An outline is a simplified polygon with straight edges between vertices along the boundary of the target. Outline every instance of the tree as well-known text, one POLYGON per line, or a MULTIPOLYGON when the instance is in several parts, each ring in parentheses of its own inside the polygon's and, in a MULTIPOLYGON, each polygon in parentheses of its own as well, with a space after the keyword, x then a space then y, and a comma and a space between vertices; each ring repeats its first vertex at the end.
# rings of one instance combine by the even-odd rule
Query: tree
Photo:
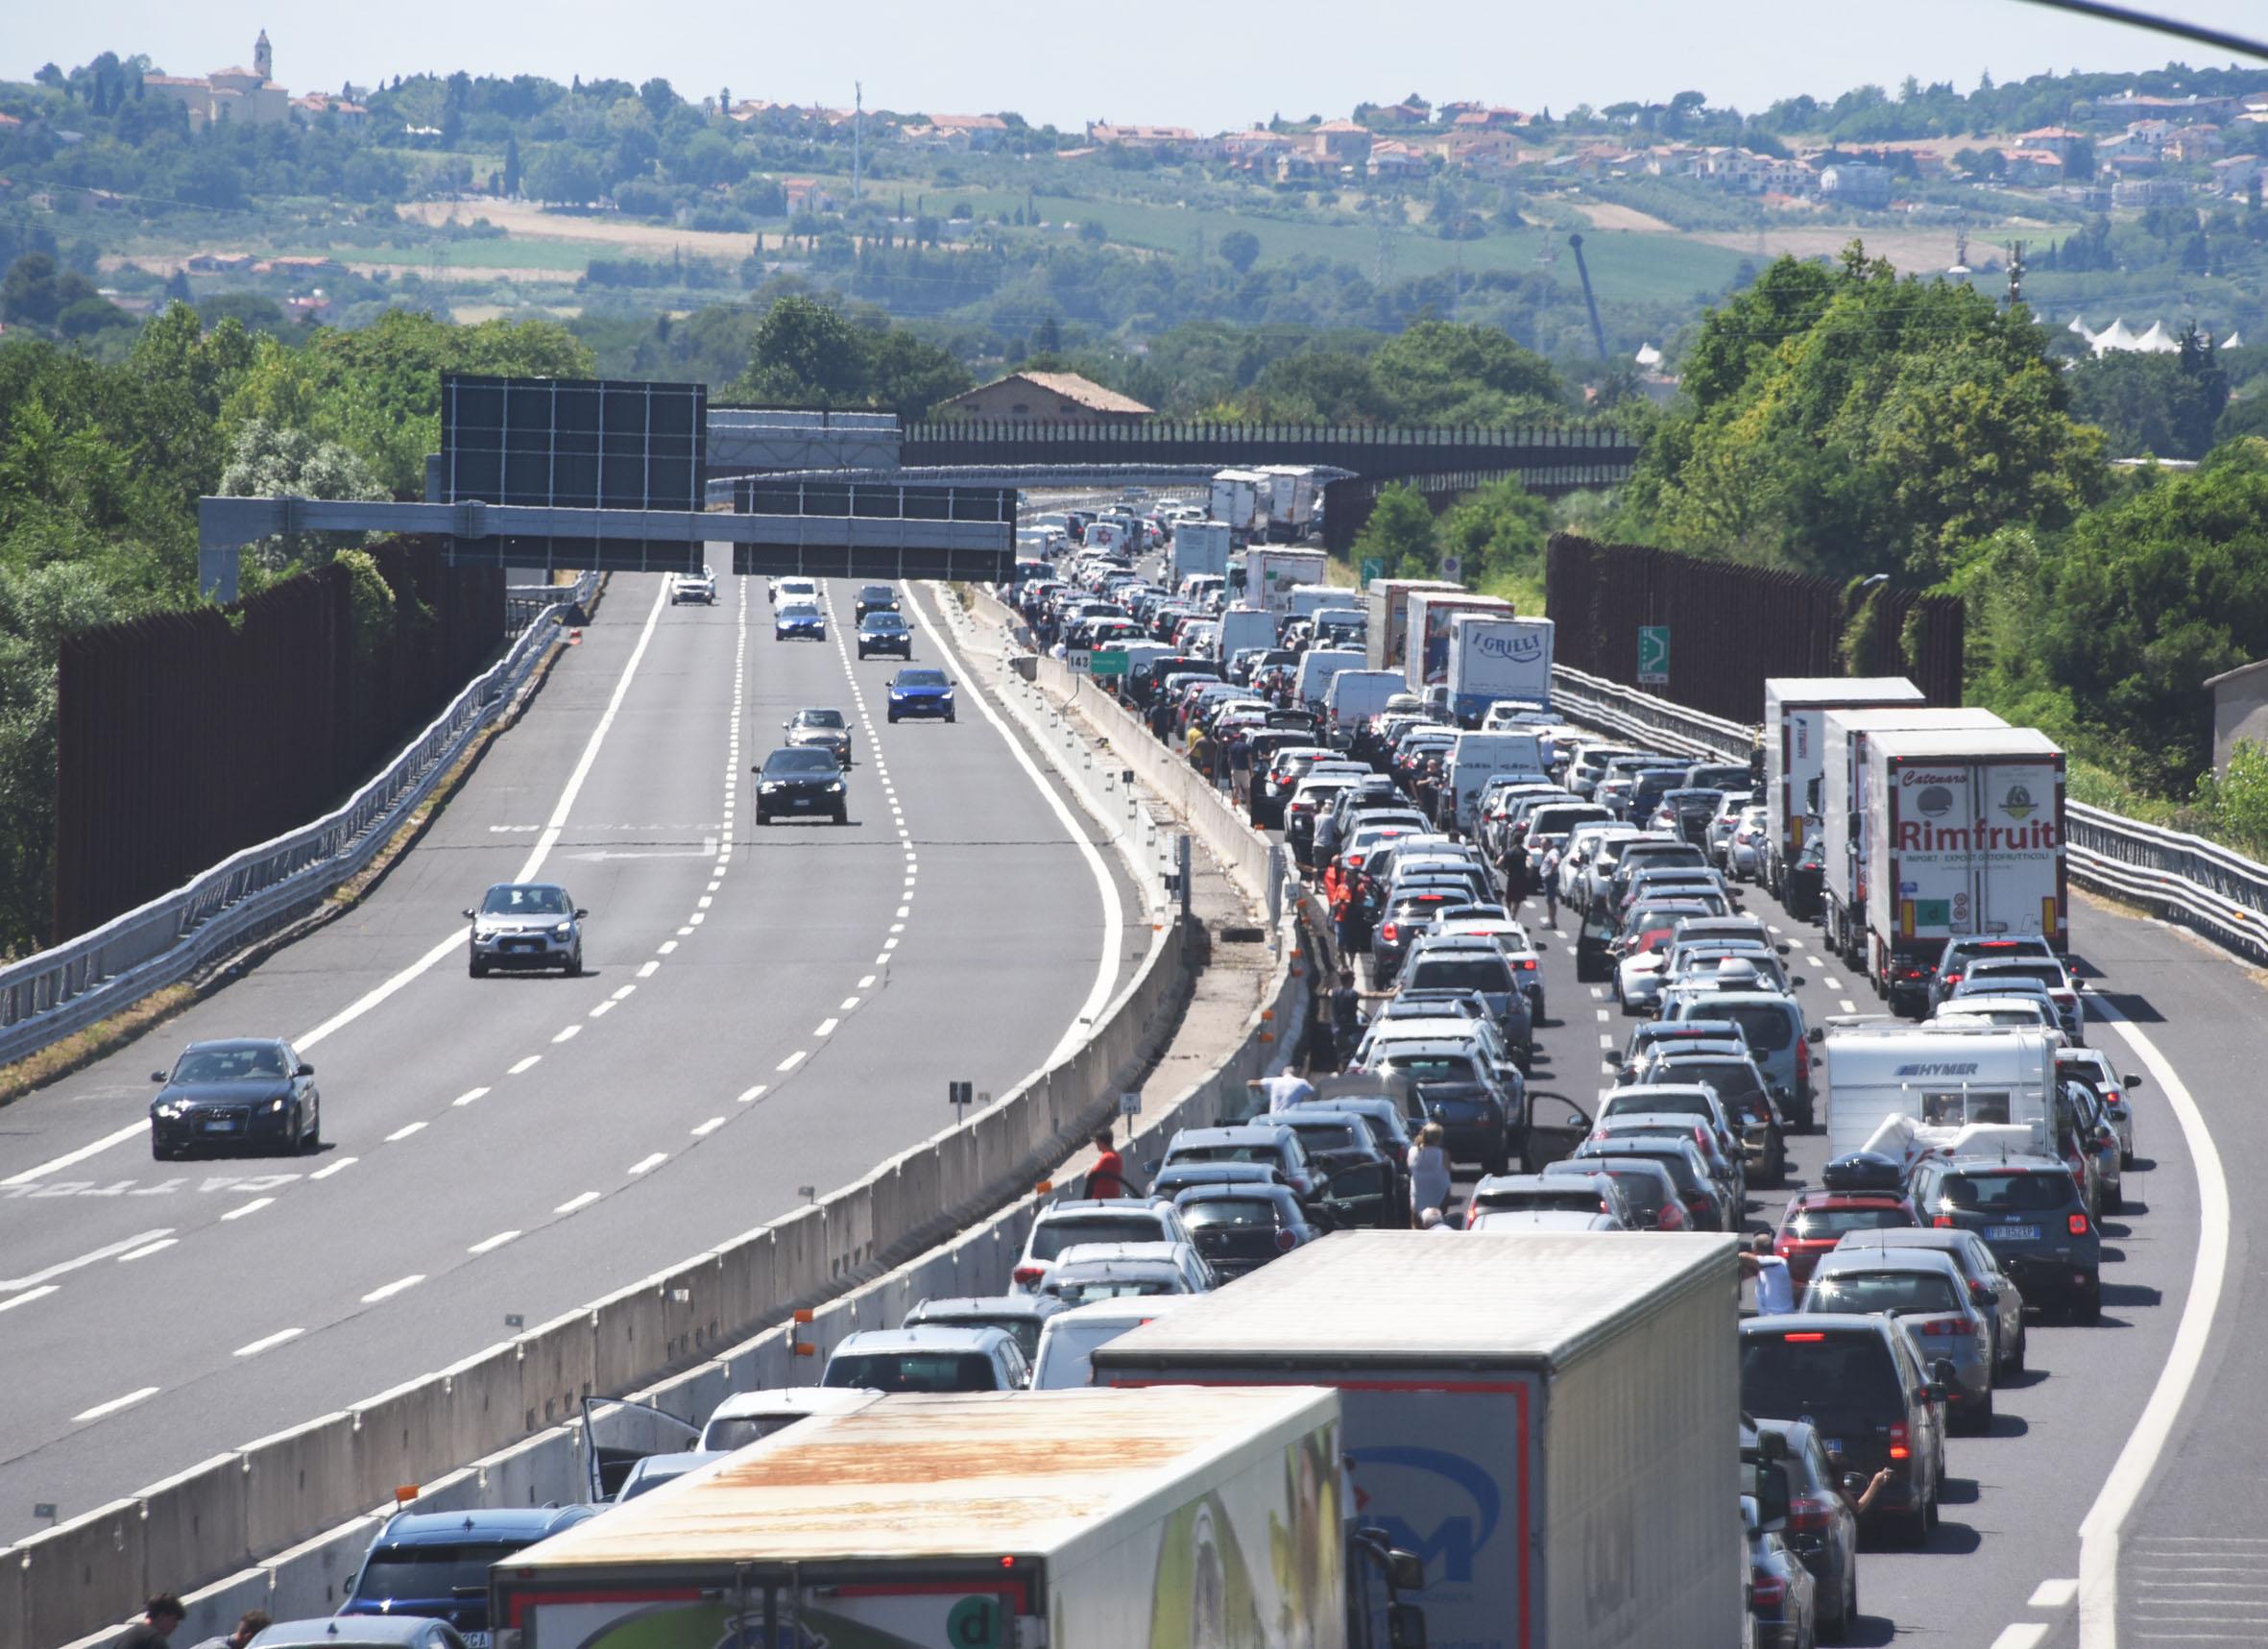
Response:
MULTIPOLYGON (((375 474, 341 444, 319 440, 305 431, 281 428, 253 419, 239 426, 230 461, 221 479, 221 495, 236 497, 299 497, 322 499, 378 499, 387 495, 375 474)), ((316 535, 287 533, 251 546, 255 562, 269 573, 278 572, 295 563, 321 562, 327 552, 316 535)))
POLYGON ((1400 422, 1495 423, 1556 413, 1563 409, 1564 386, 1549 361, 1517 344, 1502 329, 1482 324, 1420 321, 1380 348, 1370 364, 1372 379, 1386 400, 1387 417, 1400 422))
POLYGON ((579 150, 565 144, 550 144, 540 150, 527 169, 525 182, 528 194, 538 201, 581 206, 598 198, 605 188, 594 163, 579 150))
POLYGON ((1218 249, 1220 255, 1240 277, 1248 272, 1261 255, 1261 246, 1257 236, 1248 230, 1237 230, 1224 234, 1220 238, 1218 249))
POLYGON ((1963 563, 1956 582, 1982 610, 1989 666, 1985 697, 2005 715, 2013 704, 2044 709, 2044 726, 2160 794, 2186 795, 2209 759, 2212 719, 2206 679, 2268 653, 2268 469, 2239 460, 2147 480, 2123 497, 2088 513, 2050 542, 2006 534, 1981 546, 1963 563))
POLYGON ((653 120, 659 123, 679 106, 680 100, 667 79, 657 77, 644 82, 638 89, 639 98, 653 120))
POLYGON ((1983 293, 1939 281, 1902 280, 1853 242, 1839 275, 1782 259, 1750 290, 1708 316, 1685 361, 1692 410, 1664 420, 1653 435, 1627 496, 1626 530, 1649 533, 1670 545, 1844 576, 1890 570, 1934 582, 1968 544, 2012 523, 2063 526, 2105 490, 2101 434, 2069 416, 2067 386, 2027 311, 1999 311, 1983 293))
POLYGON ((522 167, 517 133, 508 135, 504 158, 502 183, 502 193, 508 198, 518 199, 521 191, 522 180, 522 167))
POLYGON ((52 326, 62 305, 57 290, 58 270, 55 258, 45 253, 30 253, 16 259, 0 281, 0 320, 52 326))
POLYGON ((1532 579, 1540 574, 1543 550, 1553 526, 1549 503, 1528 493, 1517 478, 1507 478, 1463 495, 1439 521, 1436 536, 1442 552, 1460 557, 1464 581, 1475 586, 1505 575, 1532 579))
POLYGON ((1433 577, 1437 567, 1434 515, 1423 495, 1407 483, 1393 482, 1382 487, 1369 517, 1354 540, 1350 553, 1357 562, 1371 557, 1381 558, 1393 577, 1433 577))
POLYGON ((747 369, 727 393, 726 399, 841 405, 858 402, 866 387, 866 355, 857 331, 832 306, 809 298, 789 295, 777 301, 758 327, 747 369))
POLYGON ((2217 423, 2229 401, 2229 386, 2210 347, 2190 328, 2184 335, 2182 352, 2172 354, 2115 352, 2079 361, 2068 373, 2074 416, 2104 429, 2113 455, 2127 457, 2149 455, 2188 460, 2203 458, 2213 444, 2217 423))

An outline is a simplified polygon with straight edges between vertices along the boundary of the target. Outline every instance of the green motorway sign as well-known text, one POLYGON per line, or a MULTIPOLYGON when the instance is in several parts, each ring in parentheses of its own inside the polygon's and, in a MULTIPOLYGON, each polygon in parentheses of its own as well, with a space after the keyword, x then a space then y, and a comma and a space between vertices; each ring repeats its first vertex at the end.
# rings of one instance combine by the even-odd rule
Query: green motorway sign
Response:
POLYGON ((1365 556, 1360 561, 1359 581, 1362 587, 1366 590, 1372 581, 1385 577, 1386 560, 1380 556, 1365 556))
POLYGON ((1128 672, 1128 656, 1123 650, 1096 650, 1091 655, 1088 673, 1097 678, 1122 677, 1128 672))
POLYGON ((1670 659, 1671 630, 1669 625, 1646 625, 1638 628, 1637 683, 1642 686, 1668 685, 1670 678, 1670 659))

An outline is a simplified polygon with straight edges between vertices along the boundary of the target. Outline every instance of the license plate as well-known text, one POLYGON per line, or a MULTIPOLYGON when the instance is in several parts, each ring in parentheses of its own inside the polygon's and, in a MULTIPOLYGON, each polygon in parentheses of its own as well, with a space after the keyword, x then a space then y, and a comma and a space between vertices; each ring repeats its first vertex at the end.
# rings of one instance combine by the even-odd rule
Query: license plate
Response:
POLYGON ((2036 1225, 2008 1225, 1989 1227, 1986 1232, 1987 1239, 1995 1241, 2025 1242, 2037 1241, 2039 1236, 2039 1227, 2036 1225))
POLYGON ((203 1130, 208 1132, 229 1132, 234 1130, 237 1126, 235 1119, 223 1118, 205 1121, 202 1125, 203 1130))
POLYGON ((799 808, 808 808, 812 805, 812 797, 799 795, 792 798, 792 806, 799 808))
POLYGON ((490 1649, 492 1638, 488 1631, 466 1631, 461 1634, 468 1649, 490 1649))

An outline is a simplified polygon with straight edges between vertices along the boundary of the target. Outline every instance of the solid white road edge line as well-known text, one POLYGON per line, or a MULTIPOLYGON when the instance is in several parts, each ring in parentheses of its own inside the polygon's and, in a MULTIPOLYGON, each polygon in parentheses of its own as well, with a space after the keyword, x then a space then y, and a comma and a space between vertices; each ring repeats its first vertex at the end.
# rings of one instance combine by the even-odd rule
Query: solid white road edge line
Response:
POLYGON ((1104 929, 1094 984, 1065 1035, 1035 1070, 1009 1087, 1009 1091, 1025 1085, 1070 1054, 1089 1035, 1112 995, 1123 941, 1124 915, 1118 888, 1106 863, 1053 786, 1049 783, 1025 747, 975 679, 977 667, 948 642, 917 598, 909 603, 922 629, 943 654, 959 662, 972 689, 971 696, 1059 820, 1096 880, 1103 907, 1104 929))
POLYGON ((2157 1465, 2195 1378, 2212 1330, 2225 1281, 2232 1210, 2224 1168, 2196 1100, 2152 1039, 2099 996, 2090 1006, 2141 1059, 2173 1106, 2192 1159, 2199 1194, 2199 1242, 2189 1288, 2171 1346, 2151 1395, 2080 1529, 2079 1617, 2081 1649, 2117 1649, 2117 1563, 2121 1531, 2157 1465))

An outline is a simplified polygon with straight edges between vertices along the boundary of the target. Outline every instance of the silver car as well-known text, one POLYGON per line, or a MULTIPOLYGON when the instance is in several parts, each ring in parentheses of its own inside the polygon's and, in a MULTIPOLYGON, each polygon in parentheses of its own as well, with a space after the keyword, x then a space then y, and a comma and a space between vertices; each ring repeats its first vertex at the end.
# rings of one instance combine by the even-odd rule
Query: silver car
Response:
POLYGON ((2001 1266, 1989 1244, 1973 1229, 1923 1226, 1855 1230, 1839 1239, 1835 1253, 1878 1252, 1888 1249, 1923 1249, 1945 1253, 1956 1262, 1967 1282, 1970 1298, 1982 1309, 1993 1330, 1993 1365, 1996 1377, 2004 1381, 2025 1370, 2028 1345, 2023 1318, 2024 1297, 2016 1280, 2001 1266))
POLYGON ((704 565, 697 572, 688 572, 675 574, 670 589, 670 600, 673 605, 690 600, 714 606, 717 597, 716 580, 712 569, 704 565))
POLYGON ((1948 1392, 1948 1418, 1957 1428, 1978 1433, 1989 1429, 1993 1416, 1991 1325, 1969 1295, 1966 1279, 1951 1255, 1927 1249, 1864 1249, 1846 1250, 1838 1247, 1818 1259, 1798 1309, 1806 1313, 1885 1313, 1896 1318, 1912 1339, 1926 1368, 1942 1358, 1953 1366, 1957 1382, 1948 1392))
POLYGON ((480 979, 492 970, 559 970, 568 978, 583 973, 583 921, 589 912, 575 905, 564 886, 546 884, 499 884, 488 888, 479 906, 462 912, 470 923, 470 977, 480 979))

